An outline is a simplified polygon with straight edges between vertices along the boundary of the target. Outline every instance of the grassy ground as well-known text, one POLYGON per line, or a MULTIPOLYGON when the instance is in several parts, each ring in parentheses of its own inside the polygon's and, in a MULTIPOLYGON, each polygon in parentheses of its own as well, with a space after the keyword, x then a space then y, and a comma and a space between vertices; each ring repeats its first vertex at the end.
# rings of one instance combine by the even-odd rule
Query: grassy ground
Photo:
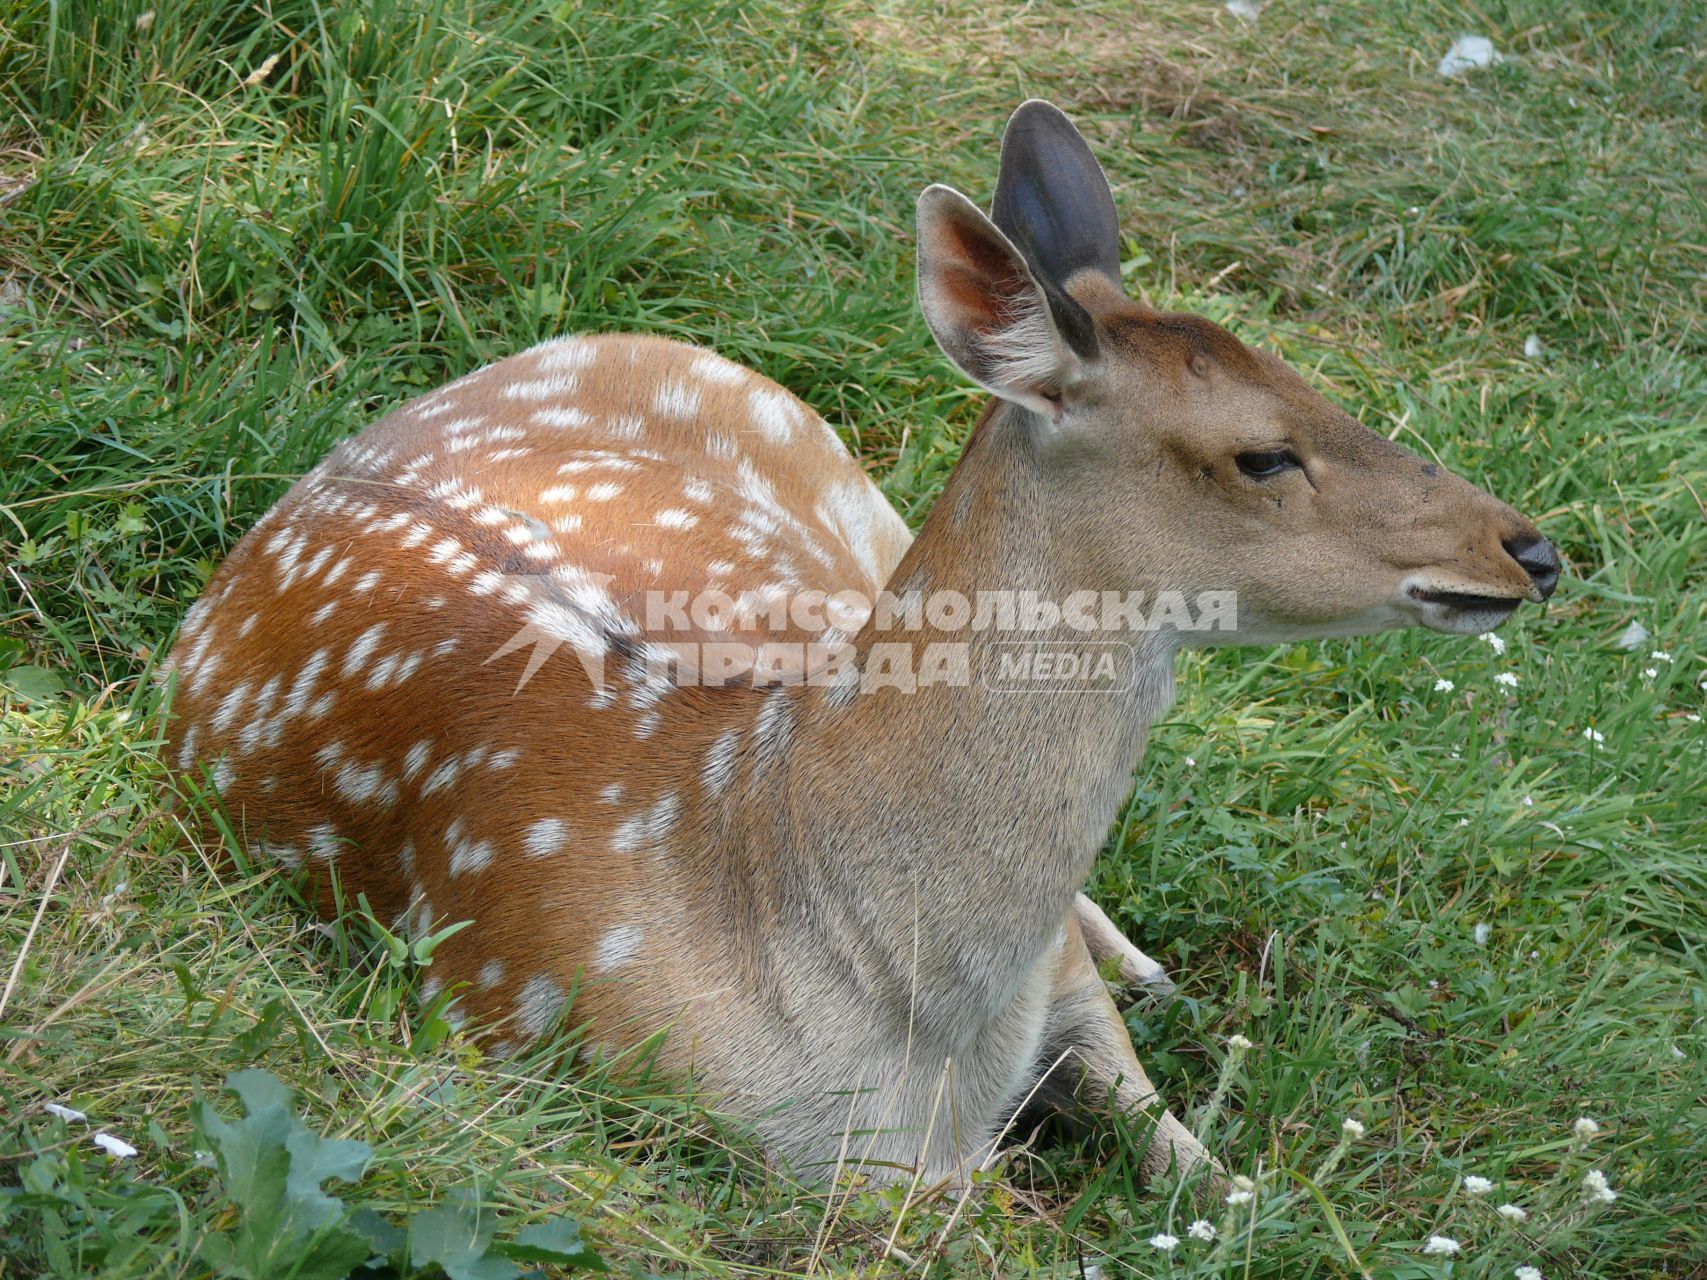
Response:
MULTIPOLYGON (((367 1144, 366 1174, 327 1189, 413 1235, 394 1272, 493 1277, 532 1223, 537 1256, 569 1259, 565 1214, 618 1272, 705 1275, 841 1274, 1470 1277, 1707 1275, 1707 732, 1702 728, 1707 549, 1706 31, 1700 7, 1663 0, 1399 0, 1360 6, 1272 0, 1252 26, 1201 0, 1047 6, 753 5, 385 0, 341 9, 300 0, 18 0, 0 10, 0 982, 0 1275, 331 1275, 331 1227, 310 1242, 281 1218, 314 1198, 261 1175, 299 1112, 294 1160, 322 1133, 367 1144), (1192 659, 1095 880, 1100 900, 1183 980, 1179 999, 1129 1013, 1141 1054, 1230 1167, 1261 1179, 1254 1207, 1228 1206, 1213 1245, 1187 1237, 1185 1207, 1136 1187, 1130 1142, 1038 1136, 966 1211, 866 1192, 808 1193, 760 1167, 738 1134, 668 1087, 559 1073, 549 1052, 493 1065, 404 998, 421 970, 352 920, 323 930, 267 875, 220 879, 163 805, 148 668, 219 557, 297 472, 388 404, 545 335, 578 329, 651 329, 705 341, 783 381, 835 420, 909 519, 927 509, 975 410, 913 314, 909 217, 916 189, 942 179, 988 198, 1000 121, 1028 93, 1072 109, 1108 165, 1127 226, 1130 284, 1159 303, 1199 309, 1286 353, 1355 413, 1482 483, 1536 519, 1570 561, 1557 599, 1491 644, 1422 633, 1192 659), (1488 33, 1508 60, 1447 82, 1433 65, 1459 31, 1488 33), (220 1081, 238 1067, 262 1067, 300 1092, 284 1106, 248 1076, 249 1129, 220 1081), (89 1140, 96 1127, 139 1149, 112 1160, 89 1140), (1603 1170, 1618 1199, 1585 1195, 1588 1171, 1603 1170), (1433 1233, 1462 1242, 1456 1259, 1423 1252, 1433 1233)), ((320 1169, 357 1174, 359 1152, 324 1147, 320 1169)))

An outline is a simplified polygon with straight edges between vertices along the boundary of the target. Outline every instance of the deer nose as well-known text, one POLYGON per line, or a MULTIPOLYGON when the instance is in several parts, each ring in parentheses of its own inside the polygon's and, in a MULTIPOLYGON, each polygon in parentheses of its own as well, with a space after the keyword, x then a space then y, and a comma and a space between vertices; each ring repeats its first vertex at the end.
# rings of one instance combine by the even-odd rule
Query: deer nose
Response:
POLYGON ((1538 534, 1527 534, 1505 541, 1502 545, 1515 562, 1523 568, 1530 578, 1542 600, 1549 598, 1556 588, 1560 570, 1560 561, 1556 550, 1549 540, 1538 534))

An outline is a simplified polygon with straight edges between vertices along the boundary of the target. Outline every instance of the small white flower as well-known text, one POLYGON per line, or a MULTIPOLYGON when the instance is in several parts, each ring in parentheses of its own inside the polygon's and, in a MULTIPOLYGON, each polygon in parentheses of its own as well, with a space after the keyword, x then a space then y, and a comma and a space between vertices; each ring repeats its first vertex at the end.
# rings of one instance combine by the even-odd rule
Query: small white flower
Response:
POLYGON ((1591 1197, 1603 1203, 1611 1203, 1618 1198, 1618 1193, 1609 1186, 1606 1176, 1600 1169, 1587 1171, 1583 1179, 1583 1185, 1591 1197))
POLYGON ((1593 1118, 1586 1116, 1578 1117, 1572 1127, 1574 1136, 1581 1141, 1591 1139, 1599 1134, 1601 1130, 1599 1125, 1593 1118))
POLYGON ((1362 1139, 1366 1133, 1366 1127, 1362 1122, 1353 1117, 1348 1117, 1343 1120, 1341 1128, 1344 1135, 1350 1139, 1362 1139))
POLYGON ((1194 758, 1189 755, 1185 757, 1185 763, 1187 767, 1195 767, 1197 763, 1194 758))
POLYGON ((80 1122, 88 1120, 86 1114, 78 1110, 55 1103, 45 1103, 43 1109, 48 1113, 62 1120, 69 1122, 80 1122))
POLYGON ((1494 682, 1509 688, 1515 688, 1519 683, 1519 678, 1517 674, 1512 672, 1499 672, 1494 677, 1494 682))
POLYGON ((1238 1206, 1250 1203, 1254 1197, 1253 1192, 1246 1190, 1234 1190, 1229 1192, 1225 1199, 1228 1206, 1238 1206))
POLYGON ((1498 1206, 1497 1211, 1500 1216, 1514 1223, 1522 1223, 1528 1219, 1528 1212, 1520 1206, 1512 1203, 1507 1203, 1498 1206))
POLYGON ((1458 827, 1466 827, 1470 825, 1470 820, 1467 818, 1460 818, 1458 821, 1458 827))
POLYGON ((1484 634, 1481 638, 1493 649, 1496 654, 1504 654, 1507 646, 1505 640, 1497 634, 1491 632, 1484 634))
POLYGON ((1671 662, 1672 658, 1671 654, 1667 651, 1661 650, 1653 650, 1650 655, 1651 659, 1656 661, 1671 662))
POLYGON ((104 1132, 97 1132, 92 1140, 112 1157, 121 1159, 133 1157, 138 1154, 137 1149, 121 1139, 104 1132))
POLYGON ((1493 1189, 1494 1183, 1487 1178, 1476 1175, 1467 1175, 1463 1180, 1463 1187, 1466 1193, 1473 1196, 1479 1196, 1484 1195, 1493 1189))
POLYGON ((1434 685, 1434 691, 1439 692, 1451 692, 1455 689, 1455 685, 1452 680, 1445 678, 1438 678, 1434 685))
POLYGON ((1526 807, 1534 807, 1534 801, 1532 796, 1526 795, 1522 798, 1522 804, 1526 807))
POLYGON ((1701 722, 1702 717, 1698 714, 1694 713, 1689 713, 1684 717, 1688 722, 1697 723, 1701 722))
POLYGON ((1449 1256, 1458 1254, 1461 1250, 1461 1244, 1453 1238, 1441 1235, 1431 1235, 1425 1244, 1423 1250, 1424 1255, 1432 1255, 1449 1256))
POLYGON ((1216 1228, 1208 1220, 1200 1219, 1192 1222, 1187 1229, 1190 1237, 1204 1242, 1212 1241, 1216 1234, 1216 1228))
POLYGON ((1241 1034, 1235 1033, 1227 1039, 1227 1047, 1233 1050, 1243 1052, 1253 1048, 1253 1042, 1241 1034))
POLYGON ((1679 1060, 1685 1059, 1686 1055, 1682 1049, 1675 1044, 1670 1046, 1670 1053, 1673 1058, 1679 1060))
POLYGON ((1604 735, 1599 731, 1591 727, 1584 729, 1582 736, 1586 739, 1597 745, 1604 744, 1604 735))
POLYGON ((1658 674, 1657 668, 1653 667, 1644 668, 1644 673, 1645 677, 1651 680, 1657 678, 1658 674))
POLYGON ((1485 921, 1476 925, 1474 931, 1474 940, 1476 945, 1480 947, 1487 946, 1491 938, 1491 925, 1485 921))
POLYGON ((1154 1248, 1164 1253, 1173 1251, 1179 1243, 1178 1237, 1163 1232, 1149 1238, 1149 1244, 1154 1248))
POLYGON ((1539 358, 1543 352, 1543 346, 1538 336, 1531 334, 1526 339, 1523 347, 1525 358, 1533 360, 1539 358))
POLYGON ((1543 1280, 1542 1274, 1538 1268, 1527 1265, 1517 1266, 1513 1273, 1514 1280, 1543 1280))

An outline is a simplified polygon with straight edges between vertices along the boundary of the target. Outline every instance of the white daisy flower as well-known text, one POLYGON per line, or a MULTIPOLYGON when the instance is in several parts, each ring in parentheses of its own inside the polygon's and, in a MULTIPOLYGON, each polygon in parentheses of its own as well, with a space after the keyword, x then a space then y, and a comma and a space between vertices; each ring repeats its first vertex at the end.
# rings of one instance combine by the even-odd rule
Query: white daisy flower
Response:
POLYGON ((1435 692, 1453 692, 1456 686, 1452 680, 1445 678, 1438 678, 1433 686, 1435 692))
POLYGON ((1542 1274, 1538 1268, 1528 1265, 1517 1266, 1513 1273, 1514 1280, 1543 1280, 1542 1274))
POLYGON ((1502 1217, 1514 1223, 1521 1223, 1527 1220, 1529 1215, 1527 1211, 1520 1206, 1512 1203, 1499 1205, 1496 1211, 1502 1217))
POLYGON ((1499 672, 1494 677, 1494 682, 1509 688, 1515 688, 1519 683, 1519 678, 1517 674, 1512 672, 1499 672))
POLYGON ((1179 1243, 1178 1237, 1163 1232, 1149 1238, 1149 1244, 1154 1248, 1164 1253, 1173 1251, 1179 1243))
POLYGON ((1574 1123, 1572 1128, 1573 1134, 1577 1139, 1586 1141, 1596 1136, 1601 1132, 1601 1128, 1593 1118, 1586 1116, 1580 1116, 1574 1123))
POLYGON ((1431 1235, 1423 1247, 1423 1254, 1428 1255, 1451 1256, 1461 1252, 1461 1243, 1455 1239, 1442 1235, 1431 1235))
POLYGON ((1192 1222, 1187 1229, 1189 1237, 1206 1242, 1212 1241, 1216 1234, 1216 1228, 1208 1220, 1200 1219, 1192 1222))
POLYGON ((87 1120, 86 1114, 81 1111, 56 1103, 44 1103, 43 1108, 47 1113, 67 1122, 82 1122, 87 1120))
POLYGON ((105 1132, 97 1132, 92 1140, 112 1157, 121 1159, 133 1157, 138 1154, 137 1149, 121 1139, 105 1132))
POLYGON ((1463 1187, 1466 1193, 1473 1196, 1481 1196, 1492 1190, 1494 1185, 1490 1179, 1476 1175, 1467 1175, 1463 1180, 1463 1187))
POLYGON ((1599 731, 1591 727, 1584 729, 1582 736, 1586 739, 1597 745, 1604 744, 1604 735, 1599 731))
POLYGON ((1366 1128, 1362 1122, 1352 1117, 1348 1117, 1343 1120, 1341 1128, 1344 1135, 1350 1139, 1360 1139, 1365 1136, 1366 1128))

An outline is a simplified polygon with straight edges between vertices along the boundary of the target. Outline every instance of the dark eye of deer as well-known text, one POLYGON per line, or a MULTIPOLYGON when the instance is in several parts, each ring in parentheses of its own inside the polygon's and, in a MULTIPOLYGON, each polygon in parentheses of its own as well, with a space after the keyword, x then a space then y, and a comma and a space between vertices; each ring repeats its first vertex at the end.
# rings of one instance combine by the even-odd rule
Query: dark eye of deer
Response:
POLYGON ((1268 479, 1290 469, 1298 468, 1301 464, 1295 453, 1288 449, 1251 452, 1238 454, 1235 460, 1240 471, 1246 476, 1253 479, 1268 479))

